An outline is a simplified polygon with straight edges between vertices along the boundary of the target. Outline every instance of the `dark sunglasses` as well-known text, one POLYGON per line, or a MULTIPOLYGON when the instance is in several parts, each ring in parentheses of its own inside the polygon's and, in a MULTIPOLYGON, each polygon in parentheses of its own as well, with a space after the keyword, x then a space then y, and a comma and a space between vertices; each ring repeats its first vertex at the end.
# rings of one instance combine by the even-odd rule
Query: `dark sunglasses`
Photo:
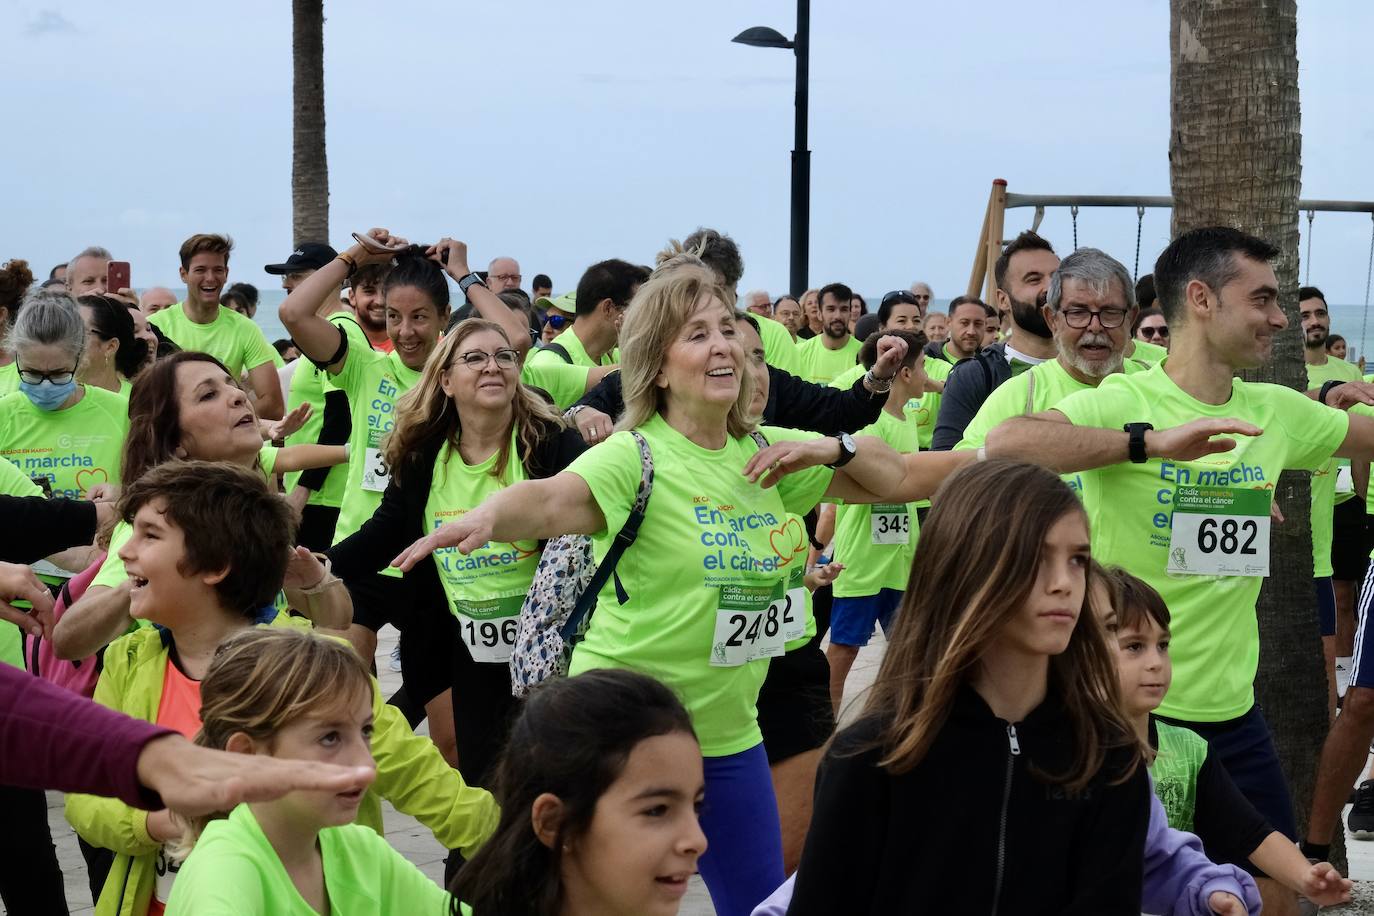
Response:
POLYGON ((1141 327, 1139 331, 1141 335, 1147 338, 1156 337, 1163 339, 1169 338, 1169 328, 1165 326, 1163 327, 1141 327))
POLYGON ((567 317, 560 315, 548 315, 545 320, 545 324, 552 327, 556 330, 560 330, 566 326, 570 321, 567 317))
POLYGON ((887 293, 883 296, 880 303, 880 307, 886 306, 892 303, 900 303, 909 304, 920 307, 920 303, 913 294, 906 290, 896 290, 887 293))

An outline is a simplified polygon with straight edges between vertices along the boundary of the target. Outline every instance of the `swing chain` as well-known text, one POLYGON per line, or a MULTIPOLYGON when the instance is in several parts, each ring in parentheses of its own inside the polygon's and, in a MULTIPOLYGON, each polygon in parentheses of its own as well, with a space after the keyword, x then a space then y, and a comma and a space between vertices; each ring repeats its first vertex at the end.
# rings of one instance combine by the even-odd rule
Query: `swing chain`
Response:
POLYGON ((1143 217, 1145 213, 1145 206, 1137 206, 1136 210, 1138 219, 1137 232, 1137 241, 1133 276, 1133 280, 1138 281, 1140 276, 1138 272, 1140 252, 1142 243, 1143 217))
POLYGON ((1073 227, 1073 247, 1074 251, 1078 251, 1078 232, 1077 221, 1079 210, 1078 205, 1072 205, 1070 209, 1073 227))
POLYGON ((1361 360, 1364 361, 1364 353, 1368 324, 1371 287, 1371 278, 1374 278, 1374 213, 1371 213, 1371 235, 1369 259, 1367 269, 1366 286, 1361 337, 1361 360))
POLYGON ((1308 209, 1307 214, 1308 229, 1307 236, 1307 252, 1305 261, 1306 275, 1304 285, 1310 285, 1311 281, 1311 264, 1312 242, 1313 224, 1315 213, 1314 209, 1308 209))

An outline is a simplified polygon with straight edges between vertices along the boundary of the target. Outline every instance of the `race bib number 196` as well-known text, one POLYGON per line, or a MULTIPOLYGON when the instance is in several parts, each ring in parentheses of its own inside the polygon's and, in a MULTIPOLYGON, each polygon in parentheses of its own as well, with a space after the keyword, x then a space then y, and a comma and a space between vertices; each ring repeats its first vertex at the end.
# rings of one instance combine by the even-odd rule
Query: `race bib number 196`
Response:
POLYGON ((504 663, 508 662, 517 634, 519 615, 524 598, 523 594, 511 596, 455 602, 455 612, 459 625, 460 638, 476 663, 504 663))
POLYGON ((1268 576, 1271 491, 1265 490, 1179 486, 1174 493, 1172 530, 1166 572, 1223 576, 1268 576))

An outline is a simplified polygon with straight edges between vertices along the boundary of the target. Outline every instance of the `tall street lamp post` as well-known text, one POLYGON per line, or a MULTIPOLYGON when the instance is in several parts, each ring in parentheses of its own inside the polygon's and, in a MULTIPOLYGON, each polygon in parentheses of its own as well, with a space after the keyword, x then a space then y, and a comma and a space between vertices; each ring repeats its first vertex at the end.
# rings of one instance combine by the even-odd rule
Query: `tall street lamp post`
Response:
POLYGON ((791 208, 790 293, 799 297, 808 287, 810 151, 807 146, 809 43, 809 20, 810 0, 797 0, 797 28, 795 39, 790 41, 777 31, 767 27, 752 27, 740 33, 732 41, 757 47, 785 48, 794 50, 796 63, 795 115, 795 136, 791 159, 791 208))

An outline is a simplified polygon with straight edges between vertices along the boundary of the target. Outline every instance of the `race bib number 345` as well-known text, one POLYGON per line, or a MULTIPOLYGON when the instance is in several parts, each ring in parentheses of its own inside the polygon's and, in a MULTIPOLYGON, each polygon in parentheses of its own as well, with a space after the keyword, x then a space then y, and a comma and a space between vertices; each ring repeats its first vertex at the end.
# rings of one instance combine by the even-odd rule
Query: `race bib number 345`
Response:
POLYGON ((1265 490, 1179 486, 1174 493, 1172 530, 1166 572, 1223 576, 1268 576, 1271 491, 1265 490))

